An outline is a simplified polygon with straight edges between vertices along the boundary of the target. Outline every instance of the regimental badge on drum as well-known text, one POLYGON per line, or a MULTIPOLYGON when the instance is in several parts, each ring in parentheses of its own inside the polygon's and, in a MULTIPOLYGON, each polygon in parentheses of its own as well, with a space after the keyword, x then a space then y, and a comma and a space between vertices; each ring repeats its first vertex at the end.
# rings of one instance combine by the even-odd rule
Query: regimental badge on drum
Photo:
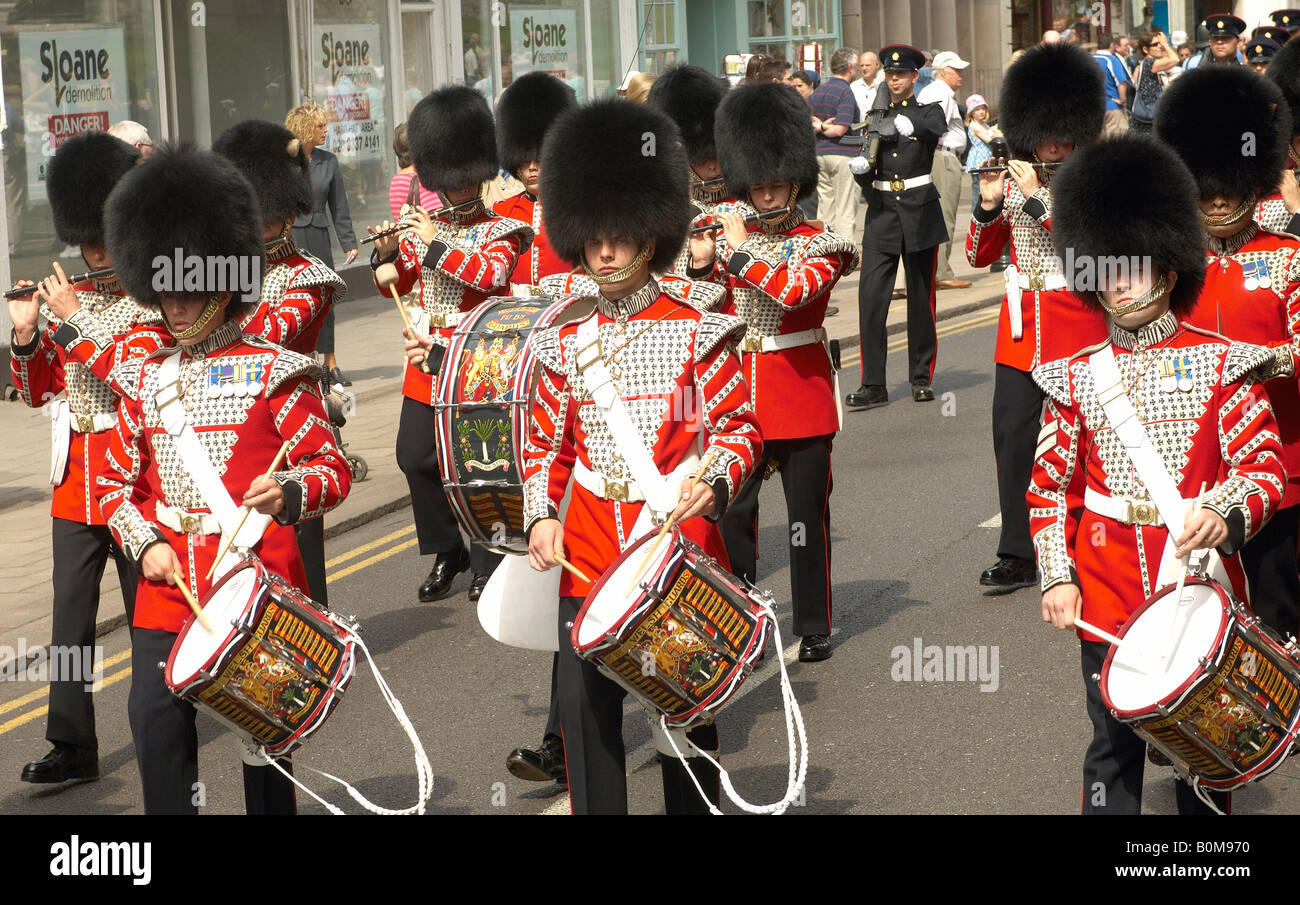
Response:
POLYGON ((206 391, 209 398, 258 396, 264 388, 265 365, 259 360, 228 362, 218 361, 210 365, 207 371, 206 391))

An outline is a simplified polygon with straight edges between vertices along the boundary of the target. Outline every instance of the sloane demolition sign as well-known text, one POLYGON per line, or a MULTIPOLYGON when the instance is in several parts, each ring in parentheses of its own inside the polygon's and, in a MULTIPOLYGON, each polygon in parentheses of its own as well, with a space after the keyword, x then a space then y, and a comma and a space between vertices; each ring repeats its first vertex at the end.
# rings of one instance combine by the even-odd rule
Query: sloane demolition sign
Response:
POLYGON ((576 10, 545 7, 510 5, 511 62, 515 78, 529 71, 546 71, 564 80, 578 75, 578 45, 580 37, 577 26, 576 10))

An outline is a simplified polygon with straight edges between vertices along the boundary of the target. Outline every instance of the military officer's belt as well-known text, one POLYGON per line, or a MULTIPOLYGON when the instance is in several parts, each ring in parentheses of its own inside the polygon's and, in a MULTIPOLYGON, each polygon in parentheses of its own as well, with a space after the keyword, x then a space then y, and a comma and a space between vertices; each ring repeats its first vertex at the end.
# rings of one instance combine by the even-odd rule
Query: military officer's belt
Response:
POLYGON ((1064 275, 1060 274, 1037 275, 1021 272, 1018 277, 1018 283, 1021 289, 1037 291, 1052 291, 1065 289, 1067 285, 1064 275))
POLYGON ((168 506, 159 501, 156 505, 156 516, 159 523, 179 533, 213 535, 221 535, 221 528, 216 517, 209 513, 192 513, 186 510, 168 506))
POLYGON ((1089 487, 1085 489, 1084 505, 1086 509, 1095 513, 1115 520, 1127 525, 1137 525, 1155 527, 1162 527, 1164 523, 1154 502, 1150 500, 1137 500, 1129 497, 1107 496, 1089 487))
POLYGON ((747 335, 743 340, 742 351, 747 352, 770 352, 807 345, 824 343, 827 336, 826 329, 818 328, 791 333, 766 336, 747 335))
POLYGON ((72 429, 82 433, 96 433, 113 428, 117 422, 116 414, 110 413, 103 413, 91 415, 81 414, 70 410, 70 422, 72 429))
POLYGON ((573 473, 575 481, 597 496, 607 500, 628 503, 644 501, 645 497, 635 480, 615 481, 593 471, 579 460, 575 462, 573 473))
POLYGON ((883 192, 899 192, 931 184, 933 180, 930 174, 904 179, 882 180, 874 180, 871 185, 876 189, 883 192))

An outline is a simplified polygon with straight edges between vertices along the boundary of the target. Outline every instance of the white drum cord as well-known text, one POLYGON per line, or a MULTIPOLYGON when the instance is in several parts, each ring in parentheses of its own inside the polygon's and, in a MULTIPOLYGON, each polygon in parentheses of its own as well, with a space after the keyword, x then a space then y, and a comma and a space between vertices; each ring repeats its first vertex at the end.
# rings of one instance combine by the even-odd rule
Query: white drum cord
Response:
MULTIPOLYGON (((311 767, 306 768, 345 787, 355 801, 372 813, 385 816, 399 816, 425 813, 425 806, 433 792, 433 773, 430 762, 417 734, 402 706, 384 679, 364 642, 355 632, 349 632, 346 638, 354 641, 366 656, 383 697, 412 744, 415 755, 419 796, 416 804, 404 809, 389 809, 375 804, 350 784, 338 777, 311 767)), ((274 759, 267 756, 260 746, 253 754, 277 769, 299 788, 335 815, 343 816, 344 812, 336 806, 325 801, 300 782, 274 759)))
MULTIPOLYGON (((737 807, 750 814, 782 814, 803 795, 808 764, 808 746, 805 728, 800 708, 793 694, 783 655, 783 647, 775 613, 768 604, 759 604, 771 619, 773 640, 780 673, 780 683, 784 707, 788 741, 789 767, 786 793, 779 801, 765 805, 756 805, 747 801, 736 792, 728 773, 715 758, 692 743, 688 738, 684 738, 687 749, 695 756, 702 757, 719 770, 721 784, 728 797, 737 807), (799 741, 796 750, 796 733, 799 741)), ((708 806, 711 814, 722 817, 722 812, 708 798, 673 736, 675 730, 668 730, 665 717, 660 715, 659 727, 665 734, 674 753, 682 763, 697 790, 708 806)))

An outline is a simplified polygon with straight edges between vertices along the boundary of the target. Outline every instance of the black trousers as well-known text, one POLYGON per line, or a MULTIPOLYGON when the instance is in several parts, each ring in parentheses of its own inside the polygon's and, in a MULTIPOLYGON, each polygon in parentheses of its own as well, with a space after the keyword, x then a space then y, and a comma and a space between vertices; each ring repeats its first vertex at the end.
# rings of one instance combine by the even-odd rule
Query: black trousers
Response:
POLYGON ((547 722, 544 729, 543 740, 552 737, 562 740, 562 733, 559 709, 558 682, 559 662, 558 651, 553 658, 550 687, 550 699, 547 722))
MULTIPOLYGON (((174 695, 167 686, 158 663, 166 661, 178 635, 158 630, 136 629, 132 639, 132 676, 128 702, 129 717, 143 789, 146 814, 196 814, 198 810, 198 745, 195 709, 191 704, 174 695)), ((243 768, 247 814, 290 815, 296 813, 294 785, 271 766, 254 767, 244 763, 243 768)), ((282 759, 281 764, 292 771, 288 759, 282 759)))
POLYGON ((765 440, 761 457, 748 480, 729 504, 721 520, 721 527, 733 573, 756 583, 758 509, 762 478, 770 461, 777 461, 786 502, 790 529, 790 559, 795 634, 802 636, 830 633, 832 616, 830 575, 831 553, 829 518, 829 497, 832 491, 831 454, 833 434, 809 438, 765 440))
POLYGON ((1028 373, 1006 365, 997 364, 995 368, 995 384, 992 411, 992 429, 1002 526, 997 554, 1001 558, 1035 559, 1035 553, 1031 539, 1026 496, 1032 473, 1038 436, 1041 426, 1044 395, 1028 373))
POLYGON ((886 386, 887 320, 900 256, 904 265, 907 296, 909 356, 909 380, 912 385, 928 385, 932 383, 937 354, 937 331, 935 315, 935 276, 938 246, 915 251, 905 251, 901 254, 881 252, 868 247, 863 248, 859 288, 859 317, 862 347, 862 383, 869 386, 886 386))
MULTIPOLYGON (((1140 815, 1146 743, 1131 729, 1111 716, 1102 699, 1099 682, 1093 680, 1093 674, 1100 674, 1109 643, 1081 641, 1081 659, 1088 715, 1093 725, 1093 738, 1086 752, 1083 767, 1084 780, 1082 806, 1082 814, 1140 815)), ((1178 812, 1183 815, 1214 814, 1196 795, 1189 784, 1177 779, 1175 789, 1178 812)), ((1229 812, 1230 794, 1211 792, 1212 799, 1225 814, 1229 812)))
MULTIPOLYGON (((571 644, 569 623, 575 620, 584 599, 575 597, 561 597, 559 609, 559 646, 556 687, 573 814, 627 814, 627 789, 624 742, 622 733, 624 688, 601 674, 594 665, 578 657, 571 644)), ((709 812, 681 761, 669 753, 660 760, 666 814, 701 814, 709 812)), ((720 794, 719 773, 705 758, 688 758, 692 772, 716 806, 720 794)), ((719 749, 716 725, 693 728, 687 735, 700 749, 712 753, 719 749)))
POLYGON ((328 607, 328 597, 326 576, 323 517, 297 522, 294 527, 306 575, 308 593, 312 600, 324 607, 328 607))
POLYGON ((420 554, 425 555, 451 552, 464 547, 458 524, 443 488, 438 459, 436 416, 433 407, 403 396, 396 446, 396 456, 399 467, 405 474, 410 492, 420 554))
POLYGON ((108 558, 113 557, 117 571, 129 628, 132 624, 138 575, 134 566, 116 544, 108 527, 52 518, 53 594, 51 645, 55 650, 80 651, 81 675, 50 682, 46 739, 51 743, 97 749, 97 741, 93 697, 90 689, 96 621, 100 599, 100 584, 108 558))
POLYGON ((474 575, 491 575, 503 559, 503 555, 494 552, 475 541, 471 543, 470 552, 470 561, 471 569, 474 575))
POLYGON ((1297 545, 1300 532, 1300 506, 1290 506, 1276 512, 1240 551, 1241 562, 1249 583, 1252 608, 1265 624, 1285 636, 1300 636, 1300 577, 1297 573, 1297 545))

